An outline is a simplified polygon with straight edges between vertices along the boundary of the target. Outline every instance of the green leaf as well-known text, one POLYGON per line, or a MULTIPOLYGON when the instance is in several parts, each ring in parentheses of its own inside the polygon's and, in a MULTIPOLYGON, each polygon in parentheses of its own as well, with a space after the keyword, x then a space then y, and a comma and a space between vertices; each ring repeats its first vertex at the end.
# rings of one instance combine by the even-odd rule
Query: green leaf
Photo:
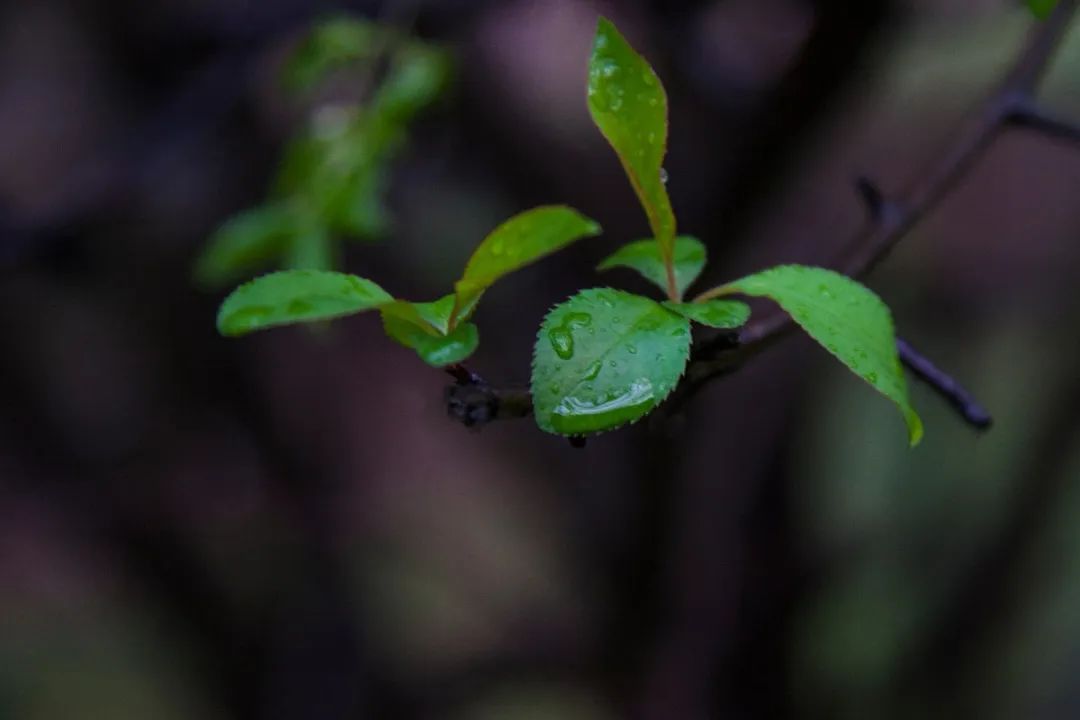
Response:
POLYGON ((706 326, 719 329, 734 329, 745 325, 751 314, 750 307, 742 302, 720 299, 714 299, 696 303, 675 303, 667 301, 663 302, 664 307, 693 321, 706 326))
POLYGON ((460 308, 475 302, 481 292, 502 277, 558 250, 581 238, 600 234, 600 226, 567 206, 541 206, 514 216, 492 231, 479 245, 468 262, 461 279, 456 283, 455 289, 460 308))
MULTIPOLYGON (((623 267, 635 270, 662 290, 667 291, 667 279, 665 265, 657 242, 650 238, 625 245, 598 265, 596 269, 603 271, 618 267, 623 267)), ((677 289, 681 298, 689 286, 697 279, 706 263, 706 247, 697 239, 690 236, 678 236, 675 241, 673 258, 677 289)))
POLYGON ((316 219, 306 218, 301 227, 290 240, 285 264, 288 269, 295 270, 332 270, 336 264, 336 249, 334 241, 326 227, 316 219))
POLYGON ((372 111, 399 124, 406 124, 417 114, 436 100, 447 86, 451 75, 451 63, 449 55, 442 50, 413 43, 402 48, 394 55, 386 78, 372 99, 372 111))
POLYGON ((794 265, 773 268, 726 285, 721 291, 770 298, 776 302, 814 339, 854 372, 897 405, 907 423, 910 445, 917 445, 923 434, 923 426, 909 399, 906 381, 898 357, 891 313, 883 301, 866 287, 847 277, 825 269, 794 265))
MULTIPOLYGON (((439 367, 463 361, 475 351, 478 345, 478 330, 472 323, 461 323, 451 329, 450 323, 456 299, 455 295, 448 295, 436 301, 427 303, 414 303, 399 300, 380 307, 385 331, 395 341, 416 351, 424 361, 431 365, 439 367)), ((472 312, 472 308, 467 308, 461 317, 467 317, 472 312)))
POLYGON ((618 155, 645 210, 653 233, 660 246, 661 258, 672 258, 676 224, 675 218, 662 176, 662 164, 666 151, 668 128, 666 94, 659 79, 648 62, 633 49, 610 21, 600 18, 589 63, 588 104, 593 120, 618 155))
POLYGON ((1046 19, 1050 15, 1057 5, 1060 0, 1027 0, 1028 6, 1037 18, 1042 19, 1046 19))
POLYGON ((384 316, 391 316, 414 325, 425 334, 434 336, 439 335, 446 335, 450 329, 449 325, 455 299, 454 295, 448 295, 434 302, 420 303, 398 300, 380 307, 380 311, 384 316))
POLYGON ((388 223, 382 206, 382 194, 388 164, 403 141, 405 132, 402 126, 385 127, 378 118, 360 112, 354 108, 338 110, 317 121, 308 133, 289 144, 275 183, 275 195, 300 206, 331 229, 355 238, 372 238, 380 235, 388 223))
POLYGON ((197 283, 206 288, 218 288, 234 283, 255 271, 273 265, 287 248, 296 228, 296 220, 291 208, 281 203, 257 208, 239 213, 231 218, 215 232, 196 264, 194 273, 197 283))
POLYGON ((582 292, 556 307, 546 316, 535 345, 532 379, 535 418, 541 429, 555 434, 576 435, 610 430, 643 417, 663 401, 676 385, 688 361, 690 346, 689 321, 648 298, 610 289, 591 289, 582 292))
POLYGON ((219 311, 217 322, 219 332, 227 336, 237 336, 276 326, 336 318, 364 311, 393 301, 392 297, 373 282, 356 276, 342 273, 307 270, 295 270, 274 273, 260 277, 237 288, 224 301, 219 311))
MULTIPOLYGON (((402 301, 398 301, 380 308, 384 329, 388 336, 402 345, 414 350, 428 364, 437 367, 442 367, 463 361, 476 351, 479 341, 478 330, 473 323, 462 323, 449 333, 440 332, 425 317, 426 312, 419 312, 419 305, 402 301)), ((454 297, 450 296, 450 308, 454 297)), ((435 303, 424 304, 430 306, 435 303)))
POLYGON ((283 73, 283 78, 287 87, 298 90, 307 90, 318 83, 331 72, 354 62, 373 60, 382 48, 383 42, 382 36, 388 31, 366 21, 348 17, 334 17, 316 24, 287 61, 283 73))

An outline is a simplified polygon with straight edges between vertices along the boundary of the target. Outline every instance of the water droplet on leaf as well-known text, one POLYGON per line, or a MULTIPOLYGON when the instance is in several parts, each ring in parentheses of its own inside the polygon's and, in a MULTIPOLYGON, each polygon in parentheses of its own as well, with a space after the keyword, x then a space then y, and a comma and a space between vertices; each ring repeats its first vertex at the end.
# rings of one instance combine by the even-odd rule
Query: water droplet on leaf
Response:
POLYGON ((561 327, 551 330, 548 334, 549 340, 554 351, 561 359, 565 360, 572 359, 574 352, 574 343, 572 335, 569 331, 561 327))

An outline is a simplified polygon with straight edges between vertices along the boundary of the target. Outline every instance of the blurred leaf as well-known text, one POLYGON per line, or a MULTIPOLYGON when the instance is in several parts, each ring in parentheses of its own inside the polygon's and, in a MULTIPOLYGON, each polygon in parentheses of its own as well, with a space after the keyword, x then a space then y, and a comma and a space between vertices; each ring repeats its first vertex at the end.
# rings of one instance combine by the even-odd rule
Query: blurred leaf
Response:
POLYGON ((732 329, 740 327, 746 323, 751 313, 750 307, 744 303, 737 301, 715 299, 699 303, 677 303, 666 301, 662 303, 664 307, 690 320, 709 327, 720 329, 732 329))
POLYGON ((196 263, 195 276, 198 285, 209 288, 221 288, 275 263, 289 243, 296 226, 294 215, 290 207, 284 204, 270 204, 242 212, 232 217, 211 236, 209 243, 196 263))
POLYGON ((588 104, 593 120, 618 155, 645 210, 663 259, 668 260, 673 254, 676 221, 662 177, 662 164, 666 149, 668 127, 666 94, 659 79, 647 61, 631 47, 610 21, 600 18, 589 63, 588 104))
POLYGON ((337 265, 339 236, 368 241, 385 235, 391 223, 383 201, 391 163, 407 142, 408 126, 417 113, 435 100, 447 84, 451 67, 447 53, 362 20, 339 16, 316 24, 284 69, 287 83, 296 88, 309 88, 331 71, 353 62, 373 61, 392 50, 387 72, 366 106, 325 104, 314 109, 308 128, 288 145, 277 174, 271 201, 266 207, 254 210, 237 225, 224 227, 195 272, 201 283, 218 286, 232 282, 268 265, 290 268, 329 270, 337 265), (279 213, 289 215, 301 228, 283 234, 266 231, 262 217, 279 213))
POLYGON ((870 290, 852 279, 825 269, 794 265, 776 267, 729 284, 722 289, 726 292, 735 291, 752 296, 767 297, 778 303, 808 334, 850 369, 897 405, 907 423, 910 445, 916 446, 923 436, 923 427, 920 419, 910 403, 906 382, 897 353, 892 318, 888 307, 870 290))
POLYGON ((293 270, 274 273, 260 277, 237 288, 224 301, 218 314, 218 330, 225 336, 237 336, 276 326, 336 318, 364 311, 394 301, 391 297, 375 283, 356 276, 342 273, 306 270, 293 270))
POLYGON ((321 223, 313 219, 309 218, 302 223, 302 227, 296 231, 288 244, 288 252, 284 264, 289 270, 332 270, 336 265, 335 244, 328 231, 321 223))
POLYGON ((1046 19, 1052 12, 1060 0, 1027 0, 1027 5, 1036 16, 1041 19, 1046 19))
POLYGON ((394 56, 386 78, 376 93, 371 104, 374 112, 399 124, 408 123, 414 116, 437 100, 448 84, 452 65, 449 55, 442 50, 417 44, 403 46, 394 56))
POLYGON ((610 430, 643 417, 667 397, 682 375, 689 356, 690 340, 689 321, 650 299, 610 289, 591 289, 582 292, 555 308, 546 316, 535 345, 532 380, 536 422, 545 431, 558 434, 575 435, 610 430))
POLYGON ((584 237, 594 236, 600 233, 599 225, 570 208, 563 206, 542 206, 519 214, 506 221, 490 233, 475 250, 455 288, 460 308, 473 304, 482 292, 503 276, 528 265, 584 237))
POLYGON ((276 181, 275 195, 300 204, 333 231, 358 239, 370 239, 380 235, 387 225, 382 199, 386 166, 396 149, 403 142, 404 128, 379 128, 375 133, 376 119, 353 108, 324 109, 307 134, 290 143, 276 181))
MULTIPOLYGON (((663 290, 667 290, 667 279, 665 266, 657 240, 647 239, 625 245, 598 265, 597 270, 603 271, 618 267, 625 267, 636 271, 663 290)), ((706 247, 697 239, 690 236, 678 236, 674 242, 673 259, 677 290, 681 298, 689 286, 697 279, 706 263, 706 247)))
POLYGON ((325 20, 315 25, 288 60, 284 68, 283 79, 288 88, 299 90, 307 90, 319 83, 331 72, 358 61, 373 61, 385 43, 384 35, 390 31, 366 21, 349 17, 337 17, 325 20))

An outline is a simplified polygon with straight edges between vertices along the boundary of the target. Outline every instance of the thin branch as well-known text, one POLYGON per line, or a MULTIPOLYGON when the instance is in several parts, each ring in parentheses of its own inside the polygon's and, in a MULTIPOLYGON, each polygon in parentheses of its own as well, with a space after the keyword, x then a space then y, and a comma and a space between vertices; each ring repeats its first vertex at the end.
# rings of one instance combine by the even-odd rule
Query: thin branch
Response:
POLYGON ((527 417, 532 414, 532 399, 528 388, 497 388, 492 386, 476 373, 459 364, 447 367, 446 371, 455 379, 455 384, 448 387, 445 392, 448 415, 467 427, 478 429, 494 421, 527 417))
POLYGON ((993 422, 992 416, 959 382, 937 367, 928 359, 922 355, 903 339, 897 337, 897 349, 901 361, 913 374, 946 400, 968 424, 979 430, 989 429, 993 422))
MULTIPOLYGON (((1005 79, 983 104, 959 130, 945 148, 894 203, 894 212, 875 217, 847 243, 844 258, 833 264, 850 277, 862 277, 874 269, 903 238, 927 215, 936 208, 981 157, 1003 128, 1016 117, 1019 110, 1033 106, 1033 95, 1079 4, 1080 0, 1062 0, 1049 19, 1036 26, 1005 79)), ((791 329, 791 319, 785 314, 777 313, 757 322, 752 322, 741 334, 742 344, 753 344, 791 329)))
MULTIPOLYGON (((891 199, 867 178, 860 178, 856 187, 869 212, 868 222, 846 243, 844 254, 832 265, 850 277, 860 278, 872 271, 921 220, 938 207, 983 155, 1003 129, 1011 125, 1028 126, 1058 137, 1080 139, 1077 129, 1038 110, 1033 96, 1079 5, 1080 0, 1062 0, 1049 18, 1036 26, 1005 78, 906 191, 891 199)), ((669 411, 678 409, 711 380, 728 374, 787 335, 795 326, 789 315, 777 311, 750 323, 733 336, 728 332, 696 341, 686 375, 668 403, 669 411)), ((503 416, 502 402, 509 403, 512 418, 531 414, 531 400, 526 402, 527 390, 509 394, 486 385, 472 387, 481 394, 461 396, 461 383, 448 391, 448 401, 461 404, 450 408, 451 415, 472 427, 503 416)), ((939 393, 974 427, 987 427, 991 417, 964 388, 900 340, 897 347, 906 366, 939 393)))
POLYGON ((1044 110, 1035 103, 1019 103, 1011 111, 1008 120, 1013 126, 1038 132, 1052 138, 1080 144, 1080 125, 1055 116, 1044 110))

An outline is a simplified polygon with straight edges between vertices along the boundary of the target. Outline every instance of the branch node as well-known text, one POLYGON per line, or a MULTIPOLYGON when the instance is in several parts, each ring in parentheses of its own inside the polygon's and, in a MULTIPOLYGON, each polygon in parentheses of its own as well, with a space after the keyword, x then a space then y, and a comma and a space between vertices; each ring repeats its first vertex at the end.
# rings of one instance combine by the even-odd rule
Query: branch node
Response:
POLYGON ((520 418, 530 415, 532 411, 531 395, 527 389, 500 389, 492 386, 478 374, 461 365, 452 365, 445 368, 446 372, 454 378, 455 384, 447 387, 444 394, 448 416, 469 428, 478 429, 497 420, 520 418))
POLYGON ((891 225, 903 217, 904 209, 901 203, 887 196, 876 182, 867 176, 861 175, 855 179, 855 189, 872 221, 880 225, 891 225))
POLYGON ((1080 143, 1080 125, 1065 119, 1053 115, 1028 98, 1022 98, 1010 105, 1005 118, 1006 122, 1015 127, 1034 131, 1052 138, 1076 143, 1080 143))

